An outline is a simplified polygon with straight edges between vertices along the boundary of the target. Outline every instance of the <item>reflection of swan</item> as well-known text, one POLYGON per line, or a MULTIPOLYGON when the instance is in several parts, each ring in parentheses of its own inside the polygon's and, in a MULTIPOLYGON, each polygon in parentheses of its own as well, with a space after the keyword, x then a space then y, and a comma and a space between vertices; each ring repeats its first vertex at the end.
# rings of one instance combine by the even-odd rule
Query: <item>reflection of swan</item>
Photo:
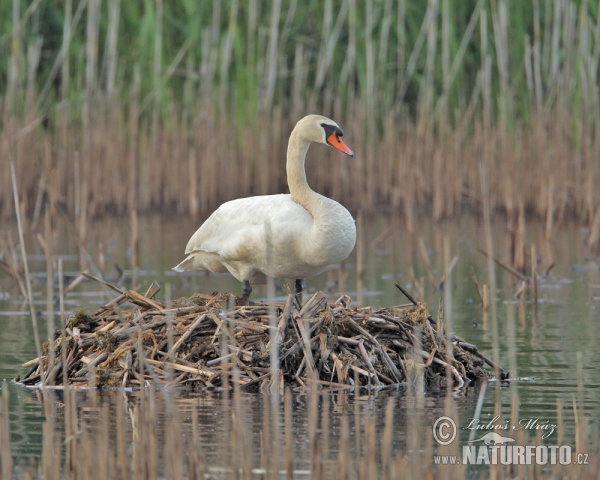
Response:
POLYGON ((179 272, 204 269, 214 272, 230 272, 234 277, 243 282, 242 295, 247 304, 252 290, 250 283, 265 283, 266 276, 296 279, 295 287, 298 296, 305 287, 304 279, 321 273, 330 266, 343 260, 349 255, 355 245, 356 231, 353 218, 342 205, 313 191, 306 182, 305 157, 311 141, 328 144, 349 155, 354 154, 342 141, 343 132, 335 122, 322 116, 309 115, 298 122, 291 134, 288 145, 286 170, 290 194, 258 196, 234 200, 221 205, 204 223, 189 240, 185 252, 189 256, 173 269, 179 272))
POLYGON ((484 444, 490 446, 498 445, 502 445, 516 441, 510 437, 504 437, 500 435, 495 432, 490 432, 480 438, 475 440, 469 441, 469 443, 473 443, 483 441, 484 444))

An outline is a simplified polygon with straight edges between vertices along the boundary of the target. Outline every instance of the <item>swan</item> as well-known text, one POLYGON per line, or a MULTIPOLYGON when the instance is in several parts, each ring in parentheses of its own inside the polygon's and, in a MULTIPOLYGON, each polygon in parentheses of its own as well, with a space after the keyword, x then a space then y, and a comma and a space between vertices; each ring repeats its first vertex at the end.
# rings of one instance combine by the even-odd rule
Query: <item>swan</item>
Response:
POLYGON ((242 283, 242 298, 247 306, 252 289, 251 284, 265 284, 267 277, 294 279, 297 302, 306 286, 304 279, 318 275, 329 267, 346 259, 353 249, 356 241, 356 229, 353 217, 342 205, 312 190, 306 180, 305 159, 309 146, 313 142, 329 145, 351 156, 355 154, 342 141, 343 131, 333 120, 319 115, 309 115, 298 121, 289 138, 286 169, 290 194, 256 196, 229 201, 220 206, 200 227, 190 239, 185 250, 186 258, 172 270, 179 272, 205 270, 217 273, 229 272, 242 283))

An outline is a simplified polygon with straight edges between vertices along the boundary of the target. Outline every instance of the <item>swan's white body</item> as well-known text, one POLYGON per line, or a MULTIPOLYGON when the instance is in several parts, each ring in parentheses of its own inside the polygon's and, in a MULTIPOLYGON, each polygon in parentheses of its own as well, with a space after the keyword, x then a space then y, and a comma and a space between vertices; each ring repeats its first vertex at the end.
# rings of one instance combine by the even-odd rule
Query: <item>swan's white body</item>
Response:
MULTIPOLYGON (((332 265, 341 262, 351 253, 356 241, 355 223, 350 213, 340 204, 313 191, 307 184, 304 165, 306 153, 311 142, 328 143, 324 129, 341 131, 333 121, 324 117, 310 115, 298 122, 290 137, 287 156, 287 177, 291 194, 260 196, 238 199, 223 204, 209 217, 189 240, 185 252, 189 256, 173 270, 185 271, 206 269, 216 273, 228 271, 241 282, 264 283, 267 277, 301 279, 312 277, 322 272, 332 265)), ((338 135, 337 140, 351 154, 338 135)))

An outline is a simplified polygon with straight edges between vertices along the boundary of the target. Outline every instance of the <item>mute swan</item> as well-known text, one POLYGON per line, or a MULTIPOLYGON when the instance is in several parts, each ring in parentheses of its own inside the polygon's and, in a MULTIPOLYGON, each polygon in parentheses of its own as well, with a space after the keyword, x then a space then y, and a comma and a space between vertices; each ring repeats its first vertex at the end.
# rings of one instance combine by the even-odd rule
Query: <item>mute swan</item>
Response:
POLYGON ((309 115, 299 121, 291 133, 288 145, 286 171, 290 194, 258 196, 233 200, 223 204, 208 218, 189 240, 185 252, 188 256, 172 270, 180 272, 205 269, 217 273, 229 272, 243 284, 242 297, 247 305, 252 290, 251 283, 266 283, 266 277, 295 279, 296 296, 299 300, 305 285, 304 279, 317 275, 329 267, 346 259, 355 246, 356 236, 355 222, 350 213, 340 204, 313 191, 307 183, 305 169, 305 157, 311 142, 327 144, 351 156, 355 154, 342 142, 343 131, 335 122, 323 116, 309 115))

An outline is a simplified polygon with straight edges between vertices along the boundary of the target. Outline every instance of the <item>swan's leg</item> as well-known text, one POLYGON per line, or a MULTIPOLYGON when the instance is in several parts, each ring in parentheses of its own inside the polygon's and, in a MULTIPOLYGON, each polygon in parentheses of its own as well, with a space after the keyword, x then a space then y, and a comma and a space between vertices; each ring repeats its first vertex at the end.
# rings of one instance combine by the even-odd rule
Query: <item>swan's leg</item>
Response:
POLYGON ((248 280, 244 280, 243 282, 242 291, 242 297, 244 301, 245 305, 249 305, 249 297, 252 291, 252 288, 248 280))
POLYGON ((304 279, 296 279, 295 282, 295 297, 299 308, 301 308, 302 302, 302 293, 306 288, 306 284, 304 279))

